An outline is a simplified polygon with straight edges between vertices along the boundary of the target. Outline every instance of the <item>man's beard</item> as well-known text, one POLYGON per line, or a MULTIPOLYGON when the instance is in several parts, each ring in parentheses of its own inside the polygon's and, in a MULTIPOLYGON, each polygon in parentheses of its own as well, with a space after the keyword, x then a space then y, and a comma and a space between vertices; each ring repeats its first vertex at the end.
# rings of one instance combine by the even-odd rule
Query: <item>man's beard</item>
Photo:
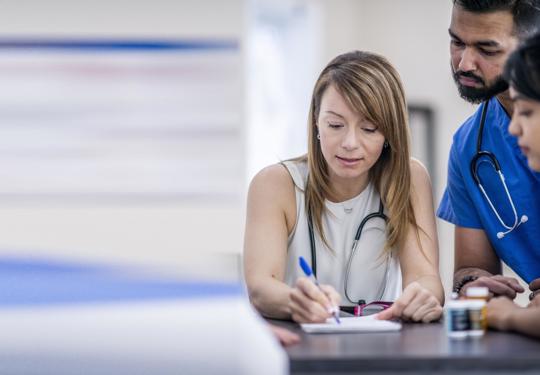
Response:
POLYGON ((486 87, 484 80, 470 72, 463 72, 458 70, 458 71, 453 72, 453 77, 458 89, 460 96, 467 101, 474 104, 478 104, 491 98, 507 90, 509 86, 502 76, 498 76, 492 84, 486 87), (481 87, 471 87, 462 85, 459 81, 460 76, 472 79, 481 84, 481 87))

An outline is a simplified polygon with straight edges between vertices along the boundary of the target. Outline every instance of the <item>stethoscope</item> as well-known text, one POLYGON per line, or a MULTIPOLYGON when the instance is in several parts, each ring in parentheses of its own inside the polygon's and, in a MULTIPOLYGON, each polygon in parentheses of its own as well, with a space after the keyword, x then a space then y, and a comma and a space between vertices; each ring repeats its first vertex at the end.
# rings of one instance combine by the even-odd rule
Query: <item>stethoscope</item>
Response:
MULTIPOLYGON (((368 221, 376 218, 383 219, 386 224, 387 217, 384 213, 384 207, 381 199, 378 211, 368 214, 361 222, 356 232, 347 264, 344 284, 345 298, 352 303, 357 304, 361 300, 354 300, 349 296, 348 289, 348 282, 351 269, 352 261, 357 249, 357 244, 361 236, 364 227, 368 221)), ((317 268, 316 259, 316 248, 314 232, 312 219, 311 210, 308 210, 308 227, 309 231, 312 266, 313 273, 316 277, 317 268)), ((389 254, 386 263, 385 278, 385 282, 379 297, 378 300, 381 300, 385 292, 388 281, 389 267, 389 254)))
POLYGON ((476 153, 470 163, 471 174, 476 184, 487 201, 495 215, 500 223, 506 230, 505 232, 497 232, 497 238, 501 239, 518 227, 519 225, 528 221, 528 217, 526 215, 522 215, 518 221, 518 214, 512 198, 507 187, 504 176, 501 170, 499 162, 493 153, 489 151, 483 150, 481 146, 484 126, 486 118, 488 106, 488 102, 486 100, 483 107, 477 139, 476 153), (512 225, 507 225, 502 219, 494 205, 484 189, 478 174, 478 167, 481 162, 486 162, 492 165, 498 174, 501 182, 504 188, 514 214, 514 221, 512 225), (479 159, 485 157, 489 160, 483 159, 479 159))

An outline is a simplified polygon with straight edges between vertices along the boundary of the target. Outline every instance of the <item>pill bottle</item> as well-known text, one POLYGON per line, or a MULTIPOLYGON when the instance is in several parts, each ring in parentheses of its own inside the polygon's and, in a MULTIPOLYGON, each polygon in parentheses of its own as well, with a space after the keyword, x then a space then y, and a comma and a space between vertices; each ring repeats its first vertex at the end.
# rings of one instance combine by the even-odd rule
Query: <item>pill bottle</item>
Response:
POLYGON ((469 325, 469 336, 474 337, 481 337, 485 334, 487 327, 487 318, 486 303, 489 293, 489 289, 486 287, 469 287, 466 291, 466 299, 468 303, 469 325))
POLYGON ((486 330, 487 325, 486 314, 486 302, 483 300, 477 299, 479 300, 466 300, 467 305, 469 321, 469 330, 468 335, 471 337, 480 337, 484 335, 486 330))
POLYGON ((453 299, 446 303, 445 308, 445 322, 447 335, 449 338, 458 339, 467 338, 470 327, 468 304, 472 301, 453 299))
POLYGON ((486 287, 470 287, 466 289, 466 298, 469 300, 482 300, 487 301, 489 294, 489 289, 486 287))

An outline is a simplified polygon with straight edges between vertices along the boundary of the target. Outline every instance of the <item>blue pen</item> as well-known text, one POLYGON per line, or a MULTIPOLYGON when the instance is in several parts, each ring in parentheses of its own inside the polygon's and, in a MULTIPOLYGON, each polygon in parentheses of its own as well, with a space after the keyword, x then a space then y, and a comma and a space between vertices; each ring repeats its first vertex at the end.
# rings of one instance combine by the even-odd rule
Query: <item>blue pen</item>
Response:
MULTIPOLYGON (((311 277, 314 282, 320 290, 324 293, 319 284, 309 265, 306 261, 301 255, 299 259, 300 266, 307 277, 311 277)), ((338 315, 338 309, 333 308, 332 314, 338 324, 340 324, 341 323, 338 315)))

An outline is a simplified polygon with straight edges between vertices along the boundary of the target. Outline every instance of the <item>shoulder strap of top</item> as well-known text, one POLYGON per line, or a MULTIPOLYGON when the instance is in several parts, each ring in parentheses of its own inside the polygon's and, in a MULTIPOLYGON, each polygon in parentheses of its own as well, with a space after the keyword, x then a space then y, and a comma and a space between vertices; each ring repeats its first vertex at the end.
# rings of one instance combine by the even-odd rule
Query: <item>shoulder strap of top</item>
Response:
POLYGON ((280 162, 288 171, 291 176, 296 187, 303 191, 305 190, 308 172, 307 164, 306 162, 290 161, 286 161, 280 162))

